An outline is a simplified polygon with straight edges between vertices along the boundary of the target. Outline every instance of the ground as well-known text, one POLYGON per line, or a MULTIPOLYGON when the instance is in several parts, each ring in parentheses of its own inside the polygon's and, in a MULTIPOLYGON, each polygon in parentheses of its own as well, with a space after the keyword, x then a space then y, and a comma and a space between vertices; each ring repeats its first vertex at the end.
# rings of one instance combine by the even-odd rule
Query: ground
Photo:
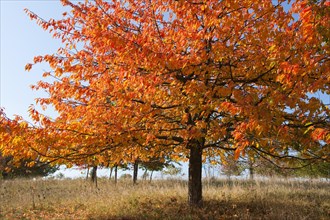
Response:
POLYGON ((202 208, 190 208, 187 203, 187 182, 180 180, 156 180, 152 182, 140 181, 137 185, 133 185, 130 180, 122 180, 115 185, 113 181, 106 179, 99 179, 97 188, 88 181, 83 179, 45 180, 37 180, 18 179, 14 180, 0 180, 0 219, 119 219, 125 220, 146 219, 270 219, 330 219, 330 182, 315 180, 305 181, 273 179, 251 181, 247 180, 215 180, 203 182, 204 203, 202 208))

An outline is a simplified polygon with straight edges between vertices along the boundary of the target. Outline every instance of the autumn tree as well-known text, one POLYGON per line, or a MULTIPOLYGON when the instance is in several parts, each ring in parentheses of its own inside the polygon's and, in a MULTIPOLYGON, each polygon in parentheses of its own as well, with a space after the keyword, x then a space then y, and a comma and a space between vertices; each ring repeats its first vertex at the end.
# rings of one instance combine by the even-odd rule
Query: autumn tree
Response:
POLYGON ((13 165, 12 162, 13 161, 12 156, 1 156, 1 152, 0 154, 0 178, 4 178, 5 179, 9 178, 24 177, 41 177, 49 175, 57 171, 58 170, 58 166, 51 166, 47 163, 43 163, 36 160, 33 166, 29 166, 27 165, 34 161, 30 160, 24 160, 22 159, 19 165, 17 164, 13 165))
MULTIPOLYGON (((45 176, 49 174, 53 173, 59 168, 56 166, 52 166, 47 162, 41 162, 39 157, 31 152, 23 158, 14 158, 15 154, 15 150, 11 151, 9 147, 16 147, 20 144, 24 142, 24 139, 28 137, 32 132, 33 128, 29 127, 26 121, 24 121, 21 117, 17 116, 13 119, 8 118, 5 113, 4 109, 0 108, 0 139, 1 143, 0 148, 0 177, 5 178, 24 177, 41 176, 45 176)), ((20 149, 25 152, 30 151, 27 149, 20 149)))
POLYGON ((290 10, 285 10, 286 1, 259 0, 225 1, 156 1, 104 1, 100 0, 74 3, 66 0, 61 3, 71 9, 59 20, 45 20, 27 10, 28 15, 56 38, 62 39, 63 45, 55 54, 36 56, 33 63, 25 66, 29 71, 35 63, 48 62, 52 70, 43 74, 46 80, 38 82, 33 88, 47 91, 50 97, 37 99, 37 103, 44 108, 52 104, 60 116, 54 119, 49 118, 30 107, 30 115, 39 126, 31 137, 25 140, 24 145, 12 144, 8 136, 6 140, 16 158, 26 157, 32 152, 42 159, 70 165, 85 164, 92 158, 94 163, 145 161, 152 156, 159 157, 168 156, 176 160, 189 160, 189 173, 188 196, 190 205, 202 205, 202 163, 208 155, 225 157, 227 151, 234 151, 234 159, 248 152, 267 158, 272 158, 274 162, 293 159, 297 155, 303 160, 329 160, 329 108, 322 100, 310 95, 318 91, 329 95, 330 76, 328 30, 329 11, 325 10, 320 18, 317 8, 329 8, 329 1, 315 2, 313 6, 309 1, 293 1, 290 10), (19 151, 25 145, 25 152, 19 151))

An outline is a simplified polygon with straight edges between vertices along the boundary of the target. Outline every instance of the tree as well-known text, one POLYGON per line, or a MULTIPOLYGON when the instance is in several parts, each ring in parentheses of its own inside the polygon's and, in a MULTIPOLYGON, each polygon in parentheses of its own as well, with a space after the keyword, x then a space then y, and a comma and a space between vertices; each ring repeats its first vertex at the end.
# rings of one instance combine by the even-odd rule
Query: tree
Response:
MULTIPOLYGON (((26 157, 27 158, 21 158, 15 161, 10 151, 3 148, 3 144, 1 144, 0 149, 0 177, 4 178, 27 177, 46 176, 55 172, 58 170, 58 166, 52 166, 46 162, 41 162, 38 157, 34 159, 26 157)), ((0 108, 0 126, 1 141, 9 134, 13 135, 14 137, 12 141, 16 143, 20 142, 27 134, 30 134, 30 130, 27 126, 26 122, 20 122, 21 118, 17 116, 14 120, 9 119, 4 112, 3 108, 0 108)))
POLYGON ((136 184, 137 183, 138 173, 139 165, 139 161, 138 159, 134 161, 133 166, 133 184, 136 184))
POLYGON ((294 175, 300 177, 306 177, 323 178, 330 179, 330 163, 325 161, 324 161, 320 163, 311 164, 301 169, 294 170, 294 175))
POLYGON ((237 176, 241 174, 244 170, 244 165, 243 167, 242 161, 236 160, 233 159, 234 155, 233 154, 229 154, 226 156, 227 160, 225 161, 224 161, 221 167, 221 173, 227 176, 229 180, 232 175, 236 175, 237 176))
POLYGON ((329 173, 330 163, 326 161, 310 161, 307 163, 300 164, 302 163, 299 161, 294 161, 295 164, 290 166, 284 163, 282 166, 278 166, 278 164, 274 164, 262 158, 257 158, 252 164, 248 160, 248 169, 253 168, 254 173, 264 176, 275 176, 294 177, 329 178, 330 172, 329 173))
MULTIPOLYGON (((233 151, 236 159, 248 151, 268 159, 273 158, 274 163, 298 158, 303 161, 320 160, 329 160, 329 108, 323 101, 310 95, 318 90, 329 95, 329 45, 326 39, 328 32, 317 30, 321 25, 324 31, 329 29, 329 13, 325 13, 321 20, 307 1, 295 1, 289 11, 284 10, 284 1, 261 0, 257 2, 249 0, 239 1, 133 1, 105 1, 99 0, 74 3, 67 0, 62 0, 62 4, 71 8, 71 12, 63 14, 63 19, 46 21, 27 9, 28 15, 56 37, 62 39, 64 45, 54 54, 34 57, 34 64, 27 64, 25 69, 30 70, 35 63, 48 62, 53 71, 44 73, 44 77, 54 77, 54 82, 39 81, 33 88, 45 90, 51 96, 36 100, 43 107, 53 105, 60 115, 55 119, 51 119, 30 108, 31 117, 40 124, 33 137, 27 138, 24 144, 41 158, 67 164, 85 164, 91 157, 95 163, 144 160, 151 156, 160 157, 167 156, 176 160, 189 159, 188 197, 191 205, 198 206, 202 204, 202 163, 208 155, 217 155, 224 158, 227 151, 233 151), (294 19, 293 13, 299 17, 294 19)), ((15 144, 14 151, 16 158, 24 157, 30 152, 18 153, 20 146, 15 144)), ((329 8, 329 4, 323 1, 314 4, 329 8)))
POLYGON ((275 164, 266 159, 262 158, 254 158, 256 159, 246 161, 245 167, 249 170, 250 178, 252 181, 254 178, 255 174, 268 177, 280 176, 284 176, 287 177, 291 175, 293 175, 293 171, 299 167, 301 167, 301 164, 296 164, 296 166, 288 166, 288 164, 284 162, 280 164, 279 163, 275 164))
POLYGON ((168 166, 167 166, 165 170, 162 171, 162 174, 167 175, 169 175, 173 177, 178 175, 182 172, 182 168, 174 165, 172 164, 168 166))
POLYGON ((144 170, 145 168, 145 174, 144 172, 143 176, 146 180, 147 175, 148 177, 147 171, 151 171, 150 176, 150 183, 152 180, 153 172, 156 171, 162 171, 164 168, 173 167, 175 163, 180 164, 174 161, 173 161, 169 158, 161 158, 153 157, 146 161, 142 162, 141 165, 144 170))
POLYGON ((12 165, 12 157, 8 156, 6 157, 2 157, 0 152, 0 178, 4 178, 5 179, 9 178, 22 177, 36 177, 40 176, 41 177, 49 175, 57 171, 58 170, 58 166, 51 166, 47 163, 43 163, 38 161, 37 160, 33 166, 28 166, 26 165, 34 161, 28 160, 22 160, 19 166, 15 165, 12 165))

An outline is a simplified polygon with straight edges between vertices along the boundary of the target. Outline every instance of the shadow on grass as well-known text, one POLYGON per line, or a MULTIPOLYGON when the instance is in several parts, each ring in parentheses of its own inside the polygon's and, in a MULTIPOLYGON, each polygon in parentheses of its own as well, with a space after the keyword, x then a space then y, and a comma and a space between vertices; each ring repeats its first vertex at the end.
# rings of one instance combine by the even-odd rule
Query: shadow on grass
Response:
POLYGON ((102 214, 93 216, 89 215, 89 219, 114 220, 166 219, 181 219, 185 220, 200 219, 206 219, 210 220, 221 219, 289 219, 329 219, 330 214, 325 207, 309 206, 301 205, 296 202, 285 201, 281 202, 269 202, 265 200, 242 201, 238 202, 210 200, 205 201, 202 208, 195 208, 189 207, 185 201, 178 201, 174 198, 171 198, 165 201, 142 201, 135 203, 135 208, 126 207, 123 210, 124 215, 120 215, 102 214))
POLYGON ((207 185, 215 187, 222 187, 227 186, 231 187, 240 186, 245 188, 248 187, 258 186, 261 187, 268 187, 271 185, 276 185, 277 187, 281 186, 286 187, 297 187, 305 189, 318 188, 320 189, 329 188, 329 181, 319 181, 315 180, 305 181, 280 179, 276 179, 268 178, 270 179, 259 180, 233 179, 212 179, 208 181, 206 180, 203 181, 204 186, 207 185))

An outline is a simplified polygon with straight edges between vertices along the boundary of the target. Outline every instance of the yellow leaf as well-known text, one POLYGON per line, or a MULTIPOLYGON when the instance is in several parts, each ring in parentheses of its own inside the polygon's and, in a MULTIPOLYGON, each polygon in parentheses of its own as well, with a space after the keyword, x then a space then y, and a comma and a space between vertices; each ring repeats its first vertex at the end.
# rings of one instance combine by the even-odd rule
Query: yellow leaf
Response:
POLYGON ((268 50, 270 52, 274 51, 276 47, 276 45, 272 45, 268 50))

